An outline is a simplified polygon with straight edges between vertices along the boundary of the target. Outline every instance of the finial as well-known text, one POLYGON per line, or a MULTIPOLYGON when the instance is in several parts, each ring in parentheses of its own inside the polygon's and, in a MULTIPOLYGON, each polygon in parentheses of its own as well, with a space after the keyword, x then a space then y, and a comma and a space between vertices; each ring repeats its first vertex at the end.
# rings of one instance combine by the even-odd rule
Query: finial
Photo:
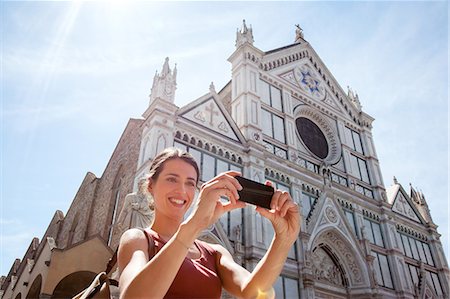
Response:
POLYGON ((216 93, 215 87, 213 82, 212 81, 209 87, 210 92, 212 93, 216 93))
POLYGON ((175 83, 176 85, 177 70, 177 65, 175 62, 174 70, 173 71, 173 75, 172 76, 175 83))
POLYGON ((248 29, 245 22, 245 19, 243 19, 243 25, 242 23, 241 33, 247 33, 248 31, 248 29))
POLYGON ((361 103, 360 103, 358 94, 352 90, 353 89, 349 86, 347 86, 348 92, 347 90, 347 95, 352 104, 359 110, 357 111, 361 111, 362 107, 361 103))
POLYGON ((238 47, 246 43, 253 45, 254 39, 253 40, 252 28, 250 24, 250 30, 247 26, 244 18, 242 26, 240 30, 238 29, 236 33, 236 47, 238 47))
POLYGON ((169 57, 166 57, 165 60, 161 74, 163 76, 168 75, 166 74, 170 73, 169 61, 169 57))
POLYGON ((394 175, 393 180, 394 184, 398 184, 398 181, 396 177, 394 175))
POLYGON ((303 39, 304 41, 304 37, 303 30, 300 26, 299 24, 294 25, 297 27, 295 32, 296 34, 295 43, 300 43, 303 39))

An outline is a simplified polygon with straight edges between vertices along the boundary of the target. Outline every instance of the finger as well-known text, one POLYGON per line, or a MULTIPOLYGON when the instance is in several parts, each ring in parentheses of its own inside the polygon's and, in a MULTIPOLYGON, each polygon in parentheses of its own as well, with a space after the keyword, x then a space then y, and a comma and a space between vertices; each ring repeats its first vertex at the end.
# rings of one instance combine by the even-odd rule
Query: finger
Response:
POLYGON ((257 205, 256 210, 256 211, 262 216, 266 218, 270 221, 272 221, 274 218, 274 213, 269 210, 266 209, 258 206, 257 205))
POLYGON ((283 217, 285 216, 282 211, 284 207, 286 202, 290 200, 290 196, 288 192, 284 191, 282 191, 280 197, 278 201, 278 205, 276 209, 279 211, 280 211, 280 215, 283 217))
POLYGON ((242 190, 242 187, 238 181, 235 177, 236 176, 240 176, 241 174, 240 172, 234 171, 229 171, 222 173, 214 178, 214 180, 227 180, 234 184, 237 190, 242 190))
POLYGON ((291 200, 287 200, 280 211, 280 213, 281 217, 285 217, 287 214, 291 209, 296 207, 296 203, 291 200))
POLYGON ((272 187, 273 187, 273 183, 271 181, 267 180, 265 181, 265 185, 272 187))
POLYGON ((239 195, 236 189, 236 188, 232 182, 225 180, 221 180, 211 185, 211 188, 216 192, 218 191, 219 196, 226 195, 232 203, 237 203, 235 202, 239 199, 239 195))
POLYGON ((243 208, 247 205, 244 202, 240 201, 236 201, 236 203, 234 204, 231 202, 227 202, 229 203, 222 204, 223 210, 224 208, 224 213, 226 213, 232 210, 240 208, 243 208))
POLYGON ((279 205, 278 203, 281 195, 281 192, 279 191, 275 191, 273 196, 272 197, 271 203, 270 206, 272 210, 276 210, 279 205))
POLYGON ((210 182, 202 188, 206 191, 209 192, 214 189, 222 189, 232 191, 230 192, 234 194, 234 198, 239 198, 239 195, 236 187, 231 180, 225 179, 224 178, 222 179, 210 182))

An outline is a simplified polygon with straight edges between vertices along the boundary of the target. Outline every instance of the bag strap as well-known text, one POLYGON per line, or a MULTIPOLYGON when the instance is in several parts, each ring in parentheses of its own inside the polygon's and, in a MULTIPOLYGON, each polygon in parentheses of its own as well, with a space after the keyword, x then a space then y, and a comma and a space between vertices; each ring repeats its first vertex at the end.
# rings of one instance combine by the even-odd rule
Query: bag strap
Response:
MULTIPOLYGON (((114 266, 116 264, 117 260, 118 251, 119 247, 117 247, 113 255, 109 260, 106 267, 105 272, 107 274, 109 274, 114 266)), ((147 241, 148 246, 151 246, 152 254, 152 258, 156 253, 155 244, 153 238, 148 236, 148 234, 145 229, 141 229, 145 236, 147 241), (151 238, 151 242, 150 240, 151 238)), ((149 252, 150 254, 150 250, 148 250, 149 252)))

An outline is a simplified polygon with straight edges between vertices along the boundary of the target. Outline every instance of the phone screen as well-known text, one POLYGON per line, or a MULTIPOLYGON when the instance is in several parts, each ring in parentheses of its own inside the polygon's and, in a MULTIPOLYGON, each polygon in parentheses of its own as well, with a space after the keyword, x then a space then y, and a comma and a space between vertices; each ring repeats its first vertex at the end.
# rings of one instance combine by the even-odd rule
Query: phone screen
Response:
POLYGON ((239 200, 259 206, 264 207, 262 208, 270 209, 270 205, 274 191, 273 187, 269 186, 238 176, 234 178, 236 178, 243 188, 241 191, 238 191, 240 197, 239 200))

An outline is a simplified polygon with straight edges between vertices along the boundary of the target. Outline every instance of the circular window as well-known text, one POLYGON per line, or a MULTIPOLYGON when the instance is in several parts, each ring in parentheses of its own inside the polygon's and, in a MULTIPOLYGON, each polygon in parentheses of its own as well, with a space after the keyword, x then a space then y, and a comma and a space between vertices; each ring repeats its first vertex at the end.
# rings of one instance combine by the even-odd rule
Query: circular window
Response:
POLYGON ((315 155, 321 159, 325 159, 328 155, 329 151, 329 148, 327 140, 323 132, 314 122, 307 118, 303 117, 296 118, 296 124, 297 130, 303 142, 308 149, 315 155))

